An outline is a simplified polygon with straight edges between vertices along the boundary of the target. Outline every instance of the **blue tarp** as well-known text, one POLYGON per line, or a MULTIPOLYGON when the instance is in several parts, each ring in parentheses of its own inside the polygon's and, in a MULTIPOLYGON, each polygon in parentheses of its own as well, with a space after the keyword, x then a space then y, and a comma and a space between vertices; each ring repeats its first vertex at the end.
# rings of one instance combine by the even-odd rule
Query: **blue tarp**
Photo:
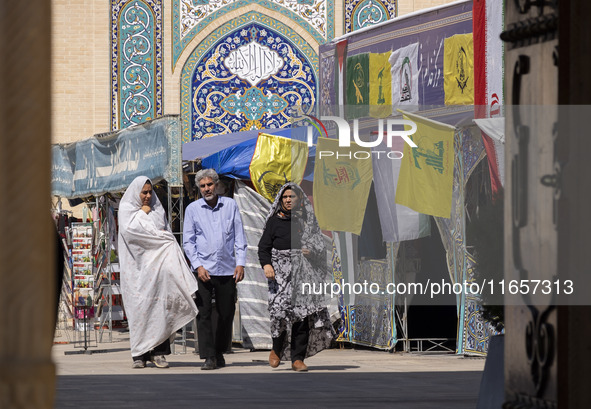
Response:
MULTIPOLYGON (((249 130, 251 131, 246 131, 229 134, 219 135, 211 137, 200 139, 185 143, 182 146, 182 161, 189 161, 206 158, 224 149, 234 146, 243 142, 257 137, 259 132, 263 132, 258 130, 249 130)), ((265 130, 264 132, 270 133, 269 130, 265 130)))
MULTIPOLYGON (((217 136, 189 142, 184 144, 182 157, 184 161, 201 159, 202 168, 213 168, 218 174, 238 179, 250 179, 249 167, 255 149, 258 133, 265 133, 302 141, 306 141, 307 133, 307 127, 297 127, 299 128, 255 130, 217 136)), ((315 150, 314 146, 309 148, 309 158, 305 174, 305 180, 311 180, 313 174, 315 150)))

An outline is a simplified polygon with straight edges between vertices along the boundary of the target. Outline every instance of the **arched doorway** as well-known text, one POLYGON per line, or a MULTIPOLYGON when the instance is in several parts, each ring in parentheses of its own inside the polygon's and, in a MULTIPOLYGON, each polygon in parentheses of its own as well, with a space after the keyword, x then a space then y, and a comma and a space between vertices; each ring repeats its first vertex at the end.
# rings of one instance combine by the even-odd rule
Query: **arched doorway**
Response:
POLYGON ((298 113, 311 114, 316 109, 317 93, 317 77, 318 57, 312 48, 300 37, 285 25, 271 18, 255 13, 248 13, 240 18, 232 21, 213 33, 196 48, 185 64, 181 77, 181 113, 183 141, 251 129, 279 128, 291 126, 290 119, 298 113))

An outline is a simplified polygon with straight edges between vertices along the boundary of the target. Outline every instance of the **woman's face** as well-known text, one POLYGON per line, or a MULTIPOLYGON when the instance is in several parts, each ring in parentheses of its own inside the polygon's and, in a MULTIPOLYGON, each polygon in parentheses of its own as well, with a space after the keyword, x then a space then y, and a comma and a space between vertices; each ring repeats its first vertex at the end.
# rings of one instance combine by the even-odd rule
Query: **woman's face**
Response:
POLYGON ((284 209, 290 211, 298 206, 299 199, 295 192, 290 189, 286 189, 283 193, 281 198, 284 209))
POLYGON ((152 186, 150 183, 146 183, 143 187, 140 193, 140 200, 143 207, 145 205, 150 206, 152 196, 153 192, 152 190, 152 186))

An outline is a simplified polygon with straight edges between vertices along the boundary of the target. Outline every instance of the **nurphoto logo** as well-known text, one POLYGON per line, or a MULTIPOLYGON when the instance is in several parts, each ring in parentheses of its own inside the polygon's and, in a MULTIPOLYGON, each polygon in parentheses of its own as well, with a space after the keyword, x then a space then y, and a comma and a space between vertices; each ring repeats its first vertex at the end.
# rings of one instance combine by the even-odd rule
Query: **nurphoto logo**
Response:
MULTIPOLYGON (((351 127, 348 122, 343 118, 335 116, 323 116, 318 119, 312 116, 306 115, 309 119, 305 120, 310 123, 325 137, 327 137, 327 132, 323 122, 330 121, 336 123, 338 131, 338 144, 340 148, 351 148, 351 140, 358 146, 362 148, 371 148, 355 151, 350 149, 346 149, 342 151, 324 150, 317 151, 318 158, 329 157, 354 159, 370 159, 373 155, 378 158, 385 157, 395 160, 400 160, 403 156, 403 152, 390 149, 393 147, 393 138, 399 137, 412 148, 418 147, 413 141, 410 136, 416 132, 417 126, 413 121, 404 119, 378 119, 377 132, 371 132, 377 137, 373 140, 369 141, 362 140, 359 135, 359 120, 353 119, 353 130, 351 139, 351 127), (384 139, 389 150, 373 150, 371 149, 382 145, 384 139)), ((307 125, 307 146, 313 147, 313 128, 307 125)))

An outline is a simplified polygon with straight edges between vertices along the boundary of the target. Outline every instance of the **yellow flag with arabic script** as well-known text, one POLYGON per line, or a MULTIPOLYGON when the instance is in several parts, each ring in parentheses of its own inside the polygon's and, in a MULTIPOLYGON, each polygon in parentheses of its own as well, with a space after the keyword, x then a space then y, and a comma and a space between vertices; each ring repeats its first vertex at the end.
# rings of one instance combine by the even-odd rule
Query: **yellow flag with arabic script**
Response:
POLYGON ((391 66, 389 60, 391 53, 370 53, 369 56, 369 116, 376 118, 384 118, 392 115, 391 74, 391 66))
POLYGON ((251 180, 257 192, 272 202, 273 202, 280 188, 289 181, 300 185, 303 178, 307 162, 308 154, 308 147, 305 142, 294 140, 279 136, 262 133, 259 133, 253 156, 249 168, 251 180))
POLYGON ((450 219, 452 200, 454 157, 454 138, 455 130, 452 126, 400 111, 404 113, 403 118, 415 122, 418 130, 410 137, 418 147, 414 149, 405 143, 396 193, 395 203, 408 207, 420 213, 450 219))
POLYGON ((318 138, 314 174, 313 192, 315 213, 321 229, 326 230, 349 232, 360 235, 373 176, 371 154, 370 149, 361 147, 352 142, 350 147, 339 147, 338 139, 318 138))
POLYGON ((468 34, 460 34, 449 37, 444 40, 444 90, 445 96, 444 101, 446 105, 469 105, 474 104, 474 63, 473 36, 471 32, 468 34))

